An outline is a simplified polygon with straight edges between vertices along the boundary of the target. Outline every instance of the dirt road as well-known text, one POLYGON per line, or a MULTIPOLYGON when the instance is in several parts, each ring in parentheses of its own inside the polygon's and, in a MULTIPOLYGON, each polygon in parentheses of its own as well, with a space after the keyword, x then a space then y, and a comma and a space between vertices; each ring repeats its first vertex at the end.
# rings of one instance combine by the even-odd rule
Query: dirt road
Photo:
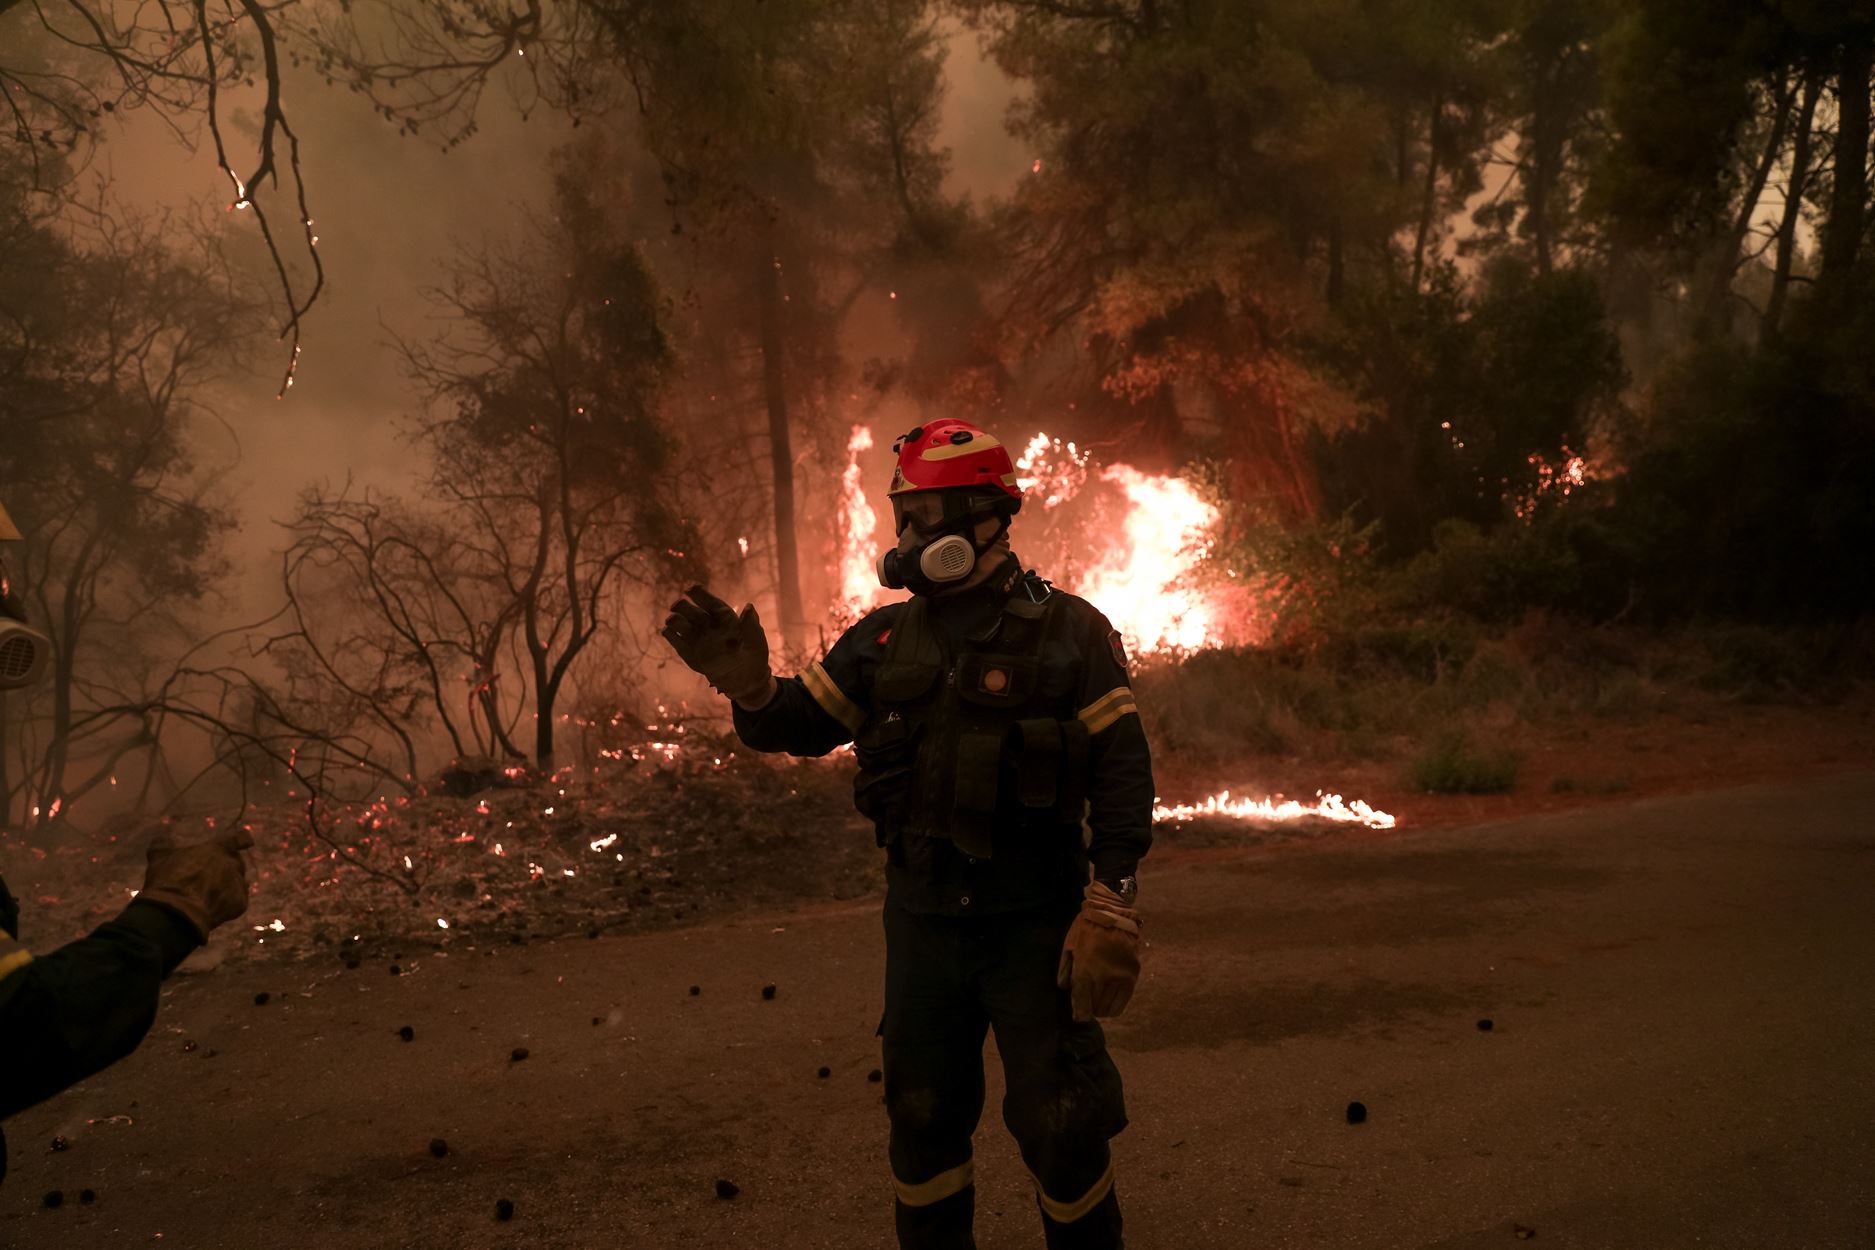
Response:
MULTIPOLYGON (((1133 1126, 1116 1145, 1134 1249, 1438 1247, 1557 1247, 1869 1248, 1875 1236, 1875 773, 1782 789, 1754 788, 1415 835, 1411 831, 1149 863, 1143 878, 1152 951, 1134 1008, 1109 1031, 1128 1085, 1133 1126), (1353 1127, 1345 1111, 1358 1098, 1370 1115, 1353 1127)), ((401 968, 228 967, 176 977, 144 1049, 109 1073, 8 1123, 14 1171, 0 1194, 0 1244, 27 1248, 516 1247, 885 1247, 890 1225, 876 1041, 881 955, 876 902, 642 936, 426 955, 401 968)), ((995 1082, 978 1152, 983 1250, 1040 1246, 1031 1199, 999 1121, 995 1082)))

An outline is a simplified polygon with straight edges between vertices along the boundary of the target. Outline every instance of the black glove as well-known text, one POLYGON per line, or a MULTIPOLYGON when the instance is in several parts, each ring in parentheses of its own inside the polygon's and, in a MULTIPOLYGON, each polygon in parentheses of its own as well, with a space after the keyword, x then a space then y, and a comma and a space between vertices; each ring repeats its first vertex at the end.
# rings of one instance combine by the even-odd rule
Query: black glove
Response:
POLYGON ((0 937, 18 938, 20 910, 17 901, 7 889, 4 879, 0 879, 0 930, 5 931, 0 937))
POLYGON ((688 599, 675 602, 661 632, 683 661, 720 692, 746 707, 760 707, 772 696, 773 686, 767 639, 752 603, 739 613, 699 584, 687 591, 688 599))

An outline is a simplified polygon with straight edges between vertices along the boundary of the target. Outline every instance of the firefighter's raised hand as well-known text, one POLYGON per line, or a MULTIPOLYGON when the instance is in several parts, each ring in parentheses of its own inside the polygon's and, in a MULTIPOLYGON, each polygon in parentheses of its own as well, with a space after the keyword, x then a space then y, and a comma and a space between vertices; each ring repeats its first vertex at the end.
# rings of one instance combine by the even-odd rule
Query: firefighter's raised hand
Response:
POLYGON ((745 707, 756 708, 768 702, 774 691, 767 638, 753 604, 745 605, 740 613, 699 584, 690 588, 685 599, 674 602, 661 632, 687 666, 702 675, 715 689, 745 707))
POLYGON ((1086 887, 1082 909, 1073 922, 1066 939, 1058 968, 1058 985, 1070 991, 1072 1014, 1077 1022, 1120 1015, 1130 999, 1139 975, 1139 912, 1125 905, 1119 894, 1097 880, 1086 887))
POLYGON ((241 916, 248 906, 248 885, 242 852, 254 846, 252 836, 244 830, 236 830, 203 843, 181 847, 168 832, 158 833, 149 846, 145 881, 137 899, 161 904, 184 916, 205 940, 213 928, 241 916))

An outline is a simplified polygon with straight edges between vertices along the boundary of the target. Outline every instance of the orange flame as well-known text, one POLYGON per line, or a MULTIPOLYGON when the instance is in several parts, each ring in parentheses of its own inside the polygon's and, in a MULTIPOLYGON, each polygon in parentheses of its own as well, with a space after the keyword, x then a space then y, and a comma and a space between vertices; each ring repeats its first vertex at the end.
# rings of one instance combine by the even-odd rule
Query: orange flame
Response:
POLYGON ((1176 477, 1147 475, 1128 465, 1117 464, 1102 470, 1101 480, 1121 486, 1128 503, 1122 526, 1125 542, 1105 549, 1083 576, 1075 592, 1103 607, 1136 651, 1193 650, 1220 643, 1213 607, 1193 584, 1191 575, 1208 550, 1208 537, 1218 521, 1217 508, 1198 497, 1190 483, 1176 477))
POLYGON ((1393 815, 1376 810, 1362 800, 1345 801, 1341 795, 1318 792, 1315 802, 1308 804, 1275 796, 1259 799, 1233 798, 1227 789, 1194 804, 1165 805, 1154 803, 1153 822, 1185 822, 1202 817, 1219 817, 1243 820, 1285 821, 1313 817, 1341 823, 1357 823, 1373 829, 1392 829, 1398 822, 1393 815))
POLYGON ((1174 475, 1150 474, 1123 463, 1092 469, 1090 452, 1040 432, 1032 438, 1017 463, 1023 489, 1048 515, 1076 502, 1073 519, 1061 515, 1044 523, 1062 562, 1046 571, 1066 588, 1090 600, 1109 616, 1135 654, 1189 651, 1243 641, 1229 625, 1220 594, 1205 587, 1198 574, 1220 519, 1218 509, 1202 497, 1194 483, 1174 475))
POLYGON ((877 516, 866 495, 861 454, 873 448, 873 437, 869 426, 855 425, 851 431, 847 448, 847 461, 841 481, 839 569, 840 586, 839 615, 844 619, 857 619, 875 607, 884 588, 879 585, 874 566, 874 542, 878 527, 877 516))

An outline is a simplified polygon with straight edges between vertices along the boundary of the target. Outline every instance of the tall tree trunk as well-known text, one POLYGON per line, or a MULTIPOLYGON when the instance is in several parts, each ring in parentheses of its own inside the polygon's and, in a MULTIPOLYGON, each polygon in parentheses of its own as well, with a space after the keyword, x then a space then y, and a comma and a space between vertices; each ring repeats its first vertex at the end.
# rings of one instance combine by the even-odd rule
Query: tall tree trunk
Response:
POLYGON ((1815 111, 1826 76, 1815 66, 1805 73, 1803 93, 1795 128, 1790 171, 1786 187, 1784 208, 1778 231, 1772 284, 1761 326, 1761 343, 1774 339, 1778 333, 1787 298, 1794 258, 1796 232, 1801 216, 1809 170, 1815 111))
POLYGON ((1395 132, 1396 178, 1396 185, 1403 190, 1409 185, 1411 171, 1410 154, 1411 122, 1407 112, 1402 111, 1396 120, 1395 132))
POLYGON ((1555 190, 1560 181, 1564 142, 1560 100, 1562 71, 1560 60, 1562 53, 1535 67, 1530 116, 1530 180, 1527 188, 1526 227, 1532 240, 1539 274, 1547 277, 1554 269, 1554 224, 1551 211, 1555 190))
POLYGON ((1851 33, 1840 52, 1837 86, 1839 123, 1835 147, 1834 179, 1828 218, 1823 233, 1818 297, 1829 307, 1845 304, 1853 288, 1850 278, 1858 257, 1867 216, 1867 165, 1870 141, 1870 77, 1875 55, 1875 36, 1851 33))
POLYGON ((548 670, 547 655, 544 649, 533 656, 535 704, 536 714, 534 754, 536 768, 542 775, 551 775, 555 766, 555 754, 554 713, 557 691, 548 670))
POLYGON ((1328 223, 1327 260, 1328 269, 1326 289, 1326 299, 1330 309, 1339 309, 1343 302, 1345 293, 1344 233, 1341 218, 1337 213, 1328 223))
POLYGON ((768 232, 769 245, 758 259, 760 320, 765 392, 770 441, 777 565, 777 592, 783 641, 794 646, 805 640, 805 623, 800 589, 790 428, 787 407, 783 353, 782 302, 778 254, 775 249, 772 224, 768 232))
POLYGON ((1723 335, 1727 325, 1732 286, 1744 243, 1771 170, 1782 152, 1791 104, 1791 83, 1787 74, 1781 74, 1773 92, 1774 115, 1771 130, 1759 159, 1754 166, 1731 225, 1714 258, 1713 270, 1695 316, 1693 330, 1696 337, 1704 337, 1716 331, 1723 335))
POLYGON ((1442 98, 1435 96, 1430 113, 1428 132, 1428 151, 1422 199, 1422 206, 1414 250, 1412 284, 1415 294, 1420 290, 1423 276, 1425 252, 1437 207, 1437 188, 1443 105, 1442 98))

